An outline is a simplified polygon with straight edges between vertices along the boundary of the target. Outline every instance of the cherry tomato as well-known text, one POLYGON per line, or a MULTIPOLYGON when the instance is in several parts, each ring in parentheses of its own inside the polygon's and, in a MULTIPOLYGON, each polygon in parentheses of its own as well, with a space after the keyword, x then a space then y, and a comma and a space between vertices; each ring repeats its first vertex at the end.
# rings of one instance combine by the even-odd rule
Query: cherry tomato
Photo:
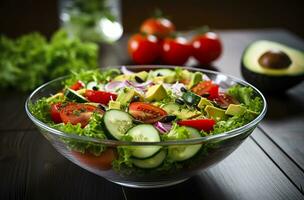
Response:
POLYGON ((141 26, 139 30, 143 33, 155 35, 158 37, 163 38, 168 36, 175 31, 175 26, 169 19, 161 17, 162 18, 150 18, 144 21, 141 26))
POLYGON ((172 65, 181 65, 185 64, 188 59, 191 55, 191 53, 192 49, 190 44, 189 44, 185 38, 179 37, 179 38, 172 39, 174 38, 168 38, 164 39, 162 46, 162 49, 161 58, 164 63, 172 65))
POLYGON ((140 64, 150 64, 155 62, 159 59, 161 47, 159 42, 156 36, 150 35, 134 34, 136 35, 131 36, 131 37, 128 42, 128 51, 130 56, 135 63, 140 64))
POLYGON ((213 101, 222 108, 226 108, 224 109, 229 108, 227 107, 231 104, 239 104, 239 103, 236 99, 229 95, 224 93, 220 93, 218 97, 214 98, 213 101))
POLYGON ((208 98, 209 100, 213 100, 214 98, 218 97, 219 93, 219 86, 216 84, 212 83, 212 81, 203 81, 199 83, 192 88, 191 91, 200 96, 204 96, 208 98))
POLYGON ((141 121, 145 123, 154 123, 160 120, 163 116, 167 115, 166 111, 160 108, 148 103, 138 102, 134 102, 129 105, 129 113, 136 119, 141 121))
POLYGON ((110 100, 116 100, 117 96, 116 94, 111 93, 103 91, 87 90, 86 90, 84 95, 88 100, 92 102, 99 103, 106 105, 108 104, 110 100))
POLYGON ((178 121, 177 123, 182 126, 187 126, 192 127, 199 130, 209 131, 212 130, 215 123, 215 120, 213 119, 195 119, 193 120, 186 120, 178 121))
POLYGON ((94 106, 85 104, 77 103, 69 103, 61 109, 60 114, 60 116, 62 120, 65 124, 68 123, 75 125, 79 123, 80 123, 82 128, 86 126, 87 125, 92 114, 95 112, 102 114, 104 113, 101 109, 94 106))
POLYGON ((216 34, 212 32, 208 32, 208 33, 201 35, 199 35, 195 36, 192 42, 193 52, 193 56, 202 64, 208 64, 217 59, 221 54, 222 50, 222 46, 221 42, 219 38, 216 34))
POLYGON ((79 80, 71 86, 70 85, 70 89, 77 91, 78 90, 84 88, 85 84, 81 81, 79 80))
POLYGON ((51 118, 53 121, 53 122, 57 123, 61 123, 62 121, 61 116, 60 118, 61 103, 55 103, 51 105, 50 112, 51 118))
POLYGON ((108 148, 98 156, 96 156, 88 152, 83 153, 74 151, 72 151, 72 155, 80 162, 83 164, 96 169, 104 170, 108 170, 112 168, 112 163, 117 157, 117 153, 114 149, 110 148, 108 148))

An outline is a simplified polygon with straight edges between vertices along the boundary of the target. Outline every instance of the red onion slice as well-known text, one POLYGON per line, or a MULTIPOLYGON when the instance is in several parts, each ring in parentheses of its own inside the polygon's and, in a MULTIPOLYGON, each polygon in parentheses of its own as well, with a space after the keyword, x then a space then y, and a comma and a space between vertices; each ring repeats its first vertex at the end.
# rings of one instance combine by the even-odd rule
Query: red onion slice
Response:
POLYGON ((125 86, 124 82, 120 81, 113 81, 109 82, 109 83, 105 85, 105 90, 109 92, 114 92, 118 90, 116 89, 118 89, 125 86))
POLYGON ((172 128, 172 124, 170 123, 166 123, 156 122, 154 125, 154 126, 160 133, 165 134, 163 133, 168 133, 171 129, 172 128))

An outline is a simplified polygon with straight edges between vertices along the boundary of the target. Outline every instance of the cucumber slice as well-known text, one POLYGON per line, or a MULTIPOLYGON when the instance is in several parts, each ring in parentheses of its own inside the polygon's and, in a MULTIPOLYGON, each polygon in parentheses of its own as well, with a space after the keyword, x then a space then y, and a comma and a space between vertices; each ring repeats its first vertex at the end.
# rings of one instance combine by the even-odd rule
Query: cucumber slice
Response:
POLYGON ((165 104, 162 108, 164 110, 169 114, 175 114, 175 113, 180 111, 180 106, 178 104, 174 103, 167 103, 169 104, 165 104))
POLYGON ((160 150, 157 154, 152 157, 145 159, 137 159, 133 158, 132 161, 134 165, 140 168, 148 169, 155 168, 161 165, 166 157, 167 153, 167 151, 165 150, 160 150))
POLYGON ((198 105, 201 99, 201 97, 191 92, 185 92, 184 94, 183 92, 182 99, 189 105, 194 106, 198 105))
MULTIPOLYGON (((183 161, 189 159, 195 155, 200 149, 202 146, 202 144, 197 144, 193 145, 188 145, 176 146, 172 146, 168 147, 168 156, 172 159, 176 161, 183 161)), ((186 127, 187 129, 190 133, 190 138, 196 138, 201 137, 201 136, 198 130, 195 129, 190 127, 186 127)))
POLYGON ((75 91, 69 88, 67 88, 65 92, 65 96, 69 99, 76 102, 81 103, 85 103, 89 101, 84 97, 75 91))
POLYGON ((112 109, 114 110, 109 110, 105 112, 103 119, 103 122, 107 131, 108 135, 112 138, 119 140, 123 136, 124 136, 127 131, 133 126, 133 120, 132 116, 125 112, 120 110, 116 110, 112 109))
MULTIPOLYGON (((160 137, 158 132, 152 125, 148 124, 142 124, 134 127, 129 130, 127 134, 132 137, 132 141, 137 142, 158 142, 160 141, 160 137)), ((132 151, 132 156, 141 159, 150 157, 160 150, 161 146, 133 146, 135 147, 131 147, 132 151)))

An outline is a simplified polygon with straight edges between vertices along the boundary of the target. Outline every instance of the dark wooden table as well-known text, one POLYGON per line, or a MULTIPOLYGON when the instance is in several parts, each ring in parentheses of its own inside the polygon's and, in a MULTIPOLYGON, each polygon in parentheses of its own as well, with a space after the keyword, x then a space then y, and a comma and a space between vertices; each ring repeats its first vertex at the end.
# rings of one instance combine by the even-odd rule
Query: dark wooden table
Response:
MULTIPOLYGON (((159 199, 163 197, 170 197, 174 199, 278 199, 286 200, 291 199, 304 199, 304 82, 289 91, 284 95, 275 97, 267 96, 269 107, 267 115, 263 121, 253 133, 235 152, 222 162, 179 185, 158 189, 132 189, 113 184, 102 178, 88 172, 72 163, 59 154, 35 128, 25 115, 24 108, 24 102, 27 95, 17 94, 13 92, 1 93, 0 154, 0 199, 92 199, 159 199)), ((304 50, 304 41, 287 31, 279 29, 266 30, 226 31, 220 32, 224 45, 224 53, 220 60, 214 64, 219 70, 225 73, 240 77, 240 58, 243 50, 251 42, 258 39, 269 39, 279 41, 304 50)), ((130 63, 126 54, 126 37, 113 46, 105 45, 101 47, 101 66, 116 65, 130 63)))

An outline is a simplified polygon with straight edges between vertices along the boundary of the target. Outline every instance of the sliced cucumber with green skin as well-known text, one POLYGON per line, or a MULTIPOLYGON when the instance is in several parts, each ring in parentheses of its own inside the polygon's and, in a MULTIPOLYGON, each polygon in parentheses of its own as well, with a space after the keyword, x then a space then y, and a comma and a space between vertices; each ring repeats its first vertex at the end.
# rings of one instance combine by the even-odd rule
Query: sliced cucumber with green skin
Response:
POLYGON ((179 111, 180 110, 180 106, 178 104, 174 103, 168 103, 170 104, 166 104, 161 108, 164 110, 169 114, 173 114, 179 111))
POLYGON ((146 159, 137 159, 133 158, 132 161, 134 165, 140 168, 148 169, 155 168, 161 165, 165 159, 167 154, 167 151, 163 149, 164 150, 160 150, 158 153, 151 157, 146 159))
POLYGON ((112 109, 114 110, 110 110, 106 111, 103 117, 103 122, 107 131, 108 135, 112 138, 119 140, 121 139, 121 137, 125 135, 129 128, 130 129, 133 125, 133 119, 131 115, 123 111, 112 109))
POLYGON ((184 94, 183 92, 182 99, 188 104, 194 106, 198 105, 201 99, 201 97, 191 92, 185 92, 184 94))
MULTIPOLYGON (((158 132, 154 127, 153 125, 147 124, 140 124, 128 130, 127 135, 131 136, 133 142, 160 142, 160 137, 158 132)), ((161 146, 133 146, 135 147, 131 147, 132 151, 132 156, 141 159, 150 157, 160 150, 161 146)))
POLYGON ((89 101, 84 97, 81 95, 76 92, 78 91, 75 91, 69 88, 67 88, 65 92, 65 96, 69 99, 76 102, 81 103, 85 103, 89 101))
MULTIPOLYGON (((197 144, 193 145, 188 145, 176 146, 172 146, 168 147, 168 155, 172 160, 179 161, 183 161, 191 158, 192 157, 201 149, 202 145, 203 144, 197 144)), ((201 136, 198 130, 195 129, 190 127, 185 127, 190 133, 190 138, 197 138, 201 137, 201 136)))

